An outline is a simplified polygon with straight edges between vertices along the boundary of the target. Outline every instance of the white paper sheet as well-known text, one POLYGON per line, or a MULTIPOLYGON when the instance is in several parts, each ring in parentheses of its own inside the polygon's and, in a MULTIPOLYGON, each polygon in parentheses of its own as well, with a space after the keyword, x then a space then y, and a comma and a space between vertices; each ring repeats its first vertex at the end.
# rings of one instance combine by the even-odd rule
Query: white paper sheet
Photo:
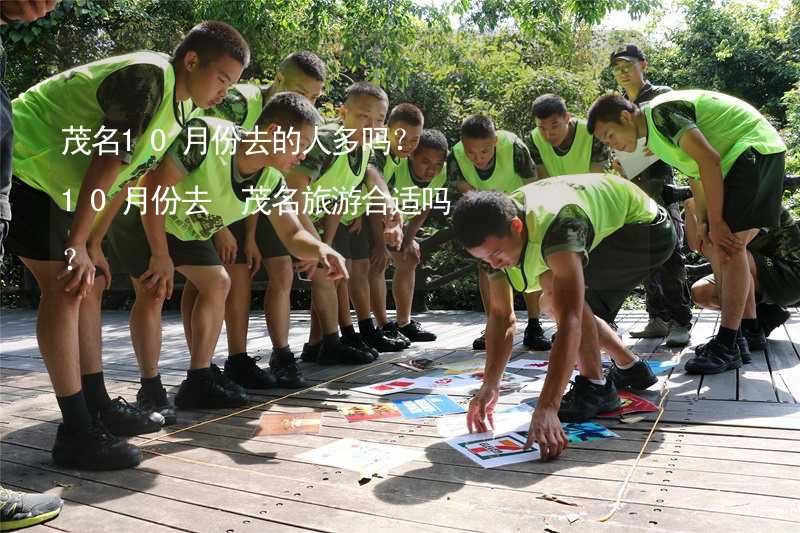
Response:
POLYGON ((312 463, 355 471, 365 477, 370 477, 374 474, 383 474, 396 467, 421 457, 421 451, 397 446, 366 442, 346 438, 337 440, 319 448, 305 452, 295 457, 312 463))
POLYGON ((484 468, 492 468, 540 459, 540 451, 535 443, 531 449, 524 449, 526 438, 515 432, 503 434, 483 433, 457 436, 447 440, 446 443, 463 455, 484 468))

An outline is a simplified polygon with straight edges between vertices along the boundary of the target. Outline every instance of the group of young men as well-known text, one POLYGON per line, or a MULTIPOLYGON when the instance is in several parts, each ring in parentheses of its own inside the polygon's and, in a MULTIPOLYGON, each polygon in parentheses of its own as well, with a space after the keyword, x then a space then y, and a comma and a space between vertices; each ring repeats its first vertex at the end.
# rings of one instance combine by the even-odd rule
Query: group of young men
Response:
POLYGON ((34 275, 42 291, 36 335, 63 417, 52 453, 55 464, 88 469, 121 469, 139 464, 140 451, 120 438, 152 432, 177 421, 175 409, 233 408, 247 404, 245 389, 306 387, 290 343, 290 294, 295 272, 311 281, 311 328, 299 359, 323 365, 372 363, 380 354, 437 338, 411 318, 415 273, 421 254, 415 236, 437 206, 433 192, 451 189, 461 196, 451 219, 457 238, 478 261, 480 294, 488 315, 485 334, 472 345, 487 352, 486 381, 469 408, 470 425, 483 430, 497 398, 499 379, 510 355, 515 326, 512 289, 524 293, 529 313, 523 343, 533 350, 551 350, 551 367, 532 422, 531 440, 539 443, 544 458, 556 456, 567 443, 559 422, 585 420, 618 404, 617 388, 645 389, 656 382, 649 368, 624 345, 610 326, 628 293, 645 279, 650 323, 639 335, 666 336, 670 345, 688 344, 691 315, 679 211, 661 200, 662 187, 673 180, 672 166, 692 178, 694 198, 687 206, 687 241, 711 260, 715 275, 694 287, 696 302, 722 308, 721 331, 686 364, 689 371, 716 372, 741 366, 744 346, 763 347, 765 332, 757 320, 756 302, 784 304, 800 299, 798 227, 781 205, 784 145, 773 128, 747 103, 719 93, 653 87, 644 78, 645 56, 632 44, 612 55, 611 66, 625 93, 599 97, 585 120, 573 117, 557 94, 535 99, 529 140, 499 129, 482 113, 467 117, 452 151, 442 132, 425 127, 424 112, 410 102, 390 107, 386 92, 364 80, 347 87, 337 120, 324 123, 314 106, 326 82, 326 65, 307 50, 285 57, 271 86, 237 83, 250 59, 249 45, 231 25, 209 20, 193 28, 170 56, 147 51, 112 57, 65 71, 28 89, 12 102, 15 132, 11 202, 16 216, 6 245, 34 275), (108 396, 102 372, 101 301, 113 275, 105 254, 132 279, 136 299, 130 314, 131 339, 142 376, 136 405, 108 396), (180 303, 189 360, 188 374, 171 402, 157 367, 162 348, 161 309, 174 290, 176 270, 185 277, 180 303), (263 267, 269 275, 263 310, 273 349, 267 369, 259 366, 247 347, 253 276, 263 267), (629 179, 609 174, 614 163, 609 150, 632 151, 641 137, 662 162, 629 179), (81 127, 100 140, 85 150, 65 145, 65 134, 81 127), (392 293, 397 311, 394 322, 387 317, 385 272, 390 261, 394 266, 392 293), (211 362, 224 322, 229 353, 222 370, 211 362), (538 320, 542 309, 555 319, 559 330, 552 345, 538 320), (600 362, 600 347, 612 355, 615 367, 604 377, 600 362), (561 398, 576 359, 580 370, 573 388, 561 398), (374 132, 386 129, 385 142, 374 142, 374 132))

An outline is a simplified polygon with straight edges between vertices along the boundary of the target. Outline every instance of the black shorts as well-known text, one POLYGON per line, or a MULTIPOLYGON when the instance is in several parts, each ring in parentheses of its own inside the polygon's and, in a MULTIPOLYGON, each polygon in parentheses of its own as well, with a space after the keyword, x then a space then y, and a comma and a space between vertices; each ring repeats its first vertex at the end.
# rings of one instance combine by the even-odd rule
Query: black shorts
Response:
POLYGON ((43 261, 65 261, 64 252, 74 214, 63 210, 44 192, 33 188, 14 176, 10 196, 14 217, 8 236, 6 248, 11 253, 24 258, 43 261))
POLYGON ((359 260, 367 259, 370 257, 373 243, 371 227, 368 219, 365 215, 362 219, 362 223, 360 231, 356 232, 349 231, 349 227, 342 224, 339 225, 332 243, 332 247, 346 259, 359 260))
MULTIPOLYGON (((279 238, 268 218, 259 214, 256 230, 256 243, 263 258, 266 259, 275 257, 290 256, 289 252, 279 238)), ((231 224, 228 228, 236 238, 237 242, 237 250, 236 263, 241 264, 246 263, 243 249, 246 219, 244 219, 231 224)))
MULTIPOLYGON (((142 223, 140 213, 138 208, 132 206, 127 214, 122 209, 114 220, 108 233, 108 242, 115 267, 117 263, 120 268, 114 270, 139 278, 148 268, 151 252, 142 223)), ((183 241, 167 233, 167 243, 170 256, 175 266, 214 266, 223 265, 211 239, 203 241, 183 241)))
POLYGON ((800 301, 800 264, 782 259, 769 257, 756 252, 751 252, 756 266, 758 292, 759 300, 766 301, 784 306, 790 306, 800 301))
POLYGON ((663 207, 659 207, 659 213, 651 224, 627 224, 603 240, 588 256, 588 262, 584 268, 584 275, 586 287, 586 299, 595 315, 609 322, 613 322, 623 303, 632 290, 644 280, 650 272, 656 269, 666 262, 675 250, 676 242, 676 233, 670 217, 663 207))
POLYGON ((763 155, 752 149, 748 149, 739 156, 730 170, 724 180, 724 195, 723 218, 733 232, 750 229, 773 228, 778 226, 781 208, 785 171, 785 152, 767 155, 763 155))

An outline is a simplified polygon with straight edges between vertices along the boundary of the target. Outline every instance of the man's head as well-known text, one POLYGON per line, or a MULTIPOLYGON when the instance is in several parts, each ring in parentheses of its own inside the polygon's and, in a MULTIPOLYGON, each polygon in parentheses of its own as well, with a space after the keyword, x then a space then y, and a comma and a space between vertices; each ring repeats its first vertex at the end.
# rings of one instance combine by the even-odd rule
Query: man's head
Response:
POLYGON ((482 170, 488 168, 495 154, 495 149, 497 142, 496 132, 494 123, 491 118, 483 114, 474 114, 469 116, 462 122, 461 129, 461 139, 467 158, 478 168, 482 170))
POLYGON ((502 193, 494 191, 470 191, 458 201, 453 211, 452 220, 456 237, 470 254, 497 269, 518 265, 525 244, 524 233, 524 223, 519 217, 517 206, 509 197, 502 193))
POLYGON ((587 121, 588 130, 603 143, 616 150, 628 152, 633 152, 636 148, 638 137, 638 132, 635 118, 638 111, 637 106, 618 93, 613 92, 598 97, 589 109, 587 121))
POLYGON ((392 154, 398 157, 409 157, 412 152, 417 148, 423 130, 424 122, 424 116, 421 110, 413 104, 409 103, 402 103, 395 106, 391 111, 387 119, 388 140, 390 144, 390 150, 392 154))
POLYGON ((344 128, 353 131, 349 140, 359 145, 363 144, 366 130, 379 128, 383 127, 388 109, 388 98, 383 89, 369 82, 361 81, 349 86, 345 93, 345 102, 339 110, 340 117, 344 128))
POLYGON ((569 127, 571 115, 567 110, 565 102, 563 98, 557 95, 551 94, 545 94, 537 97, 533 104, 533 112, 535 119, 536 126, 544 139, 552 146, 559 146, 565 141, 569 133, 569 127))
POLYGON ((410 156, 409 160, 415 176, 422 181, 429 182, 440 173, 445 164, 448 153, 448 143, 446 138, 441 131, 434 129, 425 129, 420 136, 417 148, 410 156))
POLYGON ((317 55, 309 51, 300 51, 291 54, 284 58, 280 65, 274 81, 275 92, 291 91, 301 94, 314 104, 321 94, 327 74, 326 66, 317 55))
POLYGON ((633 44, 627 44, 614 51, 610 57, 610 67, 617 82, 624 87, 641 87, 644 83, 644 73, 647 66, 646 56, 640 48, 633 44))
POLYGON ((184 76, 186 90, 194 103, 201 108, 213 107, 221 102, 230 86, 238 80, 250 61, 250 52, 248 44, 237 30, 224 22, 214 21, 204 21, 193 27, 173 52, 173 64, 177 72, 184 76))
POLYGON ((263 109, 257 123, 258 129, 262 137, 272 143, 278 131, 285 135, 285 144, 280 150, 267 148, 269 165, 285 173, 305 158, 305 153, 313 141, 315 127, 321 123, 321 117, 310 101, 300 94, 293 92, 282 92, 272 96, 263 109))

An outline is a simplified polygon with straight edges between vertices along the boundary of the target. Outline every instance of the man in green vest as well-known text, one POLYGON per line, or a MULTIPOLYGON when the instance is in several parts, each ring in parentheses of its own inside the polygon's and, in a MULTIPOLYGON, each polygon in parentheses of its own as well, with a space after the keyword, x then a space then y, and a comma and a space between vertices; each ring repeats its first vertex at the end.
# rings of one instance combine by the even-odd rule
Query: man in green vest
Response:
POLYGON ((221 101, 230 85, 238 79, 249 60, 249 46, 235 29, 221 22, 207 21, 194 26, 170 57, 156 52, 141 52, 109 58, 71 69, 39 83, 13 101, 15 135, 13 163, 15 177, 11 197, 18 217, 8 245, 34 275, 42 292, 36 335, 63 417, 52 452, 56 465, 94 469, 114 469, 135 466, 142 459, 138 449, 117 437, 157 431, 164 421, 160 415, 141 411, 121 401, 111 401, 105 388, 102 371, 100 313, 102 292, 112 279, 99 241, 89 237, 97 213, 106 203, 106 197, 121 192, 125 184, 142 176, 156 165, 180 129, 183 117, 189 115, 189 100, 201 107, 209 107, 221 101))
POLYGON ((593 137, 586 128, 586 121, 573 116, 568 111, 563 97, 552 94, 545 94, 536 98, 533 104, 533 110, 536 126, 531 135, 530 154, 536 164, 537 174, 539 178, 571 174, 579 174, 593 172, 604 172, 609 160, 609 150, 603 143, 593 137))
MULTIPOLYGON (((411 342, 435 340, 435 335, 419 328, 419 322, 411 322, 407 315, 400 312, 401 304, 395 299, 398 320, 388 320, 386 309, 387 296, 385 272, 390 260, 402 258, 394 251, 389 251, 383 241, 380 215, 368 215, 362 225, 369 221, 368 228, 371 251, 370 262, 370 297, 372 310, 379 327, 387 337, 403 339, 407 347, 411 342)), ((400 165, 407 165, 409 158, 419 145, 424 125, 424 115, 416 105, 409 103, 400 103, 392 108, 386 122, 388 148, 374 150, 376 165, 388 187, 392 190, 396 171, 400 165)), ((401 293, 405 296, 408 282, 406 269, 399 277, 404 285, 401 293)), ((417 243, 406 232, 411 226, 407 225, 404 231, 404 244, 417 243)), ((395 277, 397 279, 399 266, 395 261, 395 277)), ((393 284, 393 296, 397 294, 396 286, 393 284)), ((403 258, 408 257, 402 253, 403 258)))
MULTIPOLYGON (((637 176, 627 176, 670 213, 679 239, 673 256, 648 278, 645 283, 647 309, 649 317, 648 323, 641 329, 629 332, 632 338, 650 338, 665 337, 666 346, 684 346, 689 343, 692 317, 691 304, 683 249, 683 223, 677 204, 665 204, 662 192, 665 185, 674 185, 673 169, 662 161, 656 161, 637 176)), ((623 95, 639 107, 661 94, 671 91, 671 87, 654 85, 645 78, 647 62, 644 52, 635 44, 628 44, 613 52, 610 57, 610 66, 615 79, 623 89, 623 95)))
POLYGON ((785 145, 778 133, 761 114, 746 102, 725 94, 701 90, 670 91, 658 96, 640 108, 617 93, 601 96, 591 106, 588 121, 589 131, 616 150, 633 151, 639 138, 646 137, 648 150, 668 164, 689 176, 695 203, 697 240, 711 243, 706 251, 719 284, 722 302, 720 327, 713 340, 696 348, 694 357, 686 363, 686 370, 694 374, 718 373, 741 366, 742 360, 737 338, 751 284, 746 247, 761 229, 776 228, 779 224, 784 175, 785 145))
POLYGON ((499 382, 512 351, 515 322, 512 290, 527 292, 543 289, 545 306, 556 320, 558 333, 549 357, 550 364, 531 424, 527 446, 538 443, 543 460, 558 456, 568 443, 560 422, 582 422, 620 406, 617 388, 645 389, 657 381, 650 368, 627 348, 609 326, 627 296, 648 273, 668 258, 675 246, 675 233, 668 214, 635 185, 615 175, 585 174, 544 179, 523 187, 510 196, 488 191, 469 193, 454 207, 453 224, 457 237, 471 254, 500 271, 490 276, 491 305, 487 325, 487 350, 484 383, 468 409, 469 430, 487 431, 486 418, 492 423, 492 413, 498 399, 499 382), (616 365, 604 378, 601 363, 601 348, 610 354, 616 365), (579 372, 570 391, 563 394, 577 360, 579 372))
MULTIPOLYGON (((262 389, 274 387, 299 388, 306 385, 289 345, 290 315, 290 303, 294 274, 291 257, 266 217, 255 214, 231 225, 228 231, 216 232, 214 242, 231 279, 231 288, 226 301, 226 327, 229 358, 225 360, 224 375, 246 389, 262 389), (248 354, 247 345, 252 289, 252 278, 263 265, 267 273, 267 287, 264 294, 264 315, 273 349, 267 369, 259 368, 248 354)), ((208 115, 220 117, 252 131, 263 108, 272 96, 280 92, 289 91, 304 95, 313 105, 321 93, 326 77, 326 67, 317 55, 307 50, 290 54, 282 61, 272 84, 264 87, 252 84, 238 84, 230 89, 222 103, 204 112, 208 115)))
POLYGON ((258 122, 261 135, 243 130, 224 120, 207 117, 193 118, 170 148, 159 167, 143 177, 138 187, 129 190, 129 197, 141 199, 133 209, 131 200, 125 214, 114 221, 108 238, 133 281, 137 297, 131 312, 131 335, 142 375, 142 386, 136 397, 140 406, 159 410, 173 424, 176 420, 161 382, 157 367, 161 349, 161 311, 164 301, 172 296, 174 270, 183 274, 194 290, 183 293, 181 303, 185 334, 191 359, 190 368, 175 398, 175 404, 182 409, 208 409, 236 407, 246 404, 247 398, 242 388, 229 380, 211 363, 223 321, 230 280, 211 239, 215 233, 255 212, 267 216, 284 246, 297 257, 325 264, 332 279, 346 275, 343 258, 304 230, 289 206, 280 207, 284 183, 282 174, 298 163, 312 142, 319 115, 307 99, 297 93, 277 93, 267 104, 258 122), (281 146, 277 144, 277 131, 298 131, 281 146), (180 202, 170 210, 169 198, 180 198, 180 202), (159 191, 171 190, 169 196, 159 191))
MULTIPOLYGON (((523 185, 537 179, 536 168, 525 143, 510 131, 496 130, 492 119, 482 114, 474 114, 464 120, 461 127, 461 141, 455 145, 448 159, 447 165, 450 183, 460 194, 473 190, 493 190, 509 194, 523 185)), ((540 323, 539 294, 526 294, 525 299, 529 317, 523 340, 525 346, 533 350, 550 350, 551 344, 544 336, 543 328, 540 323)), ((479 289, 484 308, 488 310, 491 305, 488 287, 487 267, 479 261, 478 268, 479 289)), ((482 350, 486 347, 485 333, 473 341, 473 349, 482 350)))
MULTIPOLYGON (((382 195, 389 196, 388 188, 372 162, 372 149, 368 141, 374 130, 383 127, 388 107, 388 98, 382 89, 368 82, 356 82, 346 89, 344 103, 339 110, 340 121, 318 128, 316 139, 305 160, 287 175, 287 185, 293 192, 304 227, 318 236, 322 232, 324 241, 348 259, 350 276, 357 284, 351 296, 347 283, 340 280, 334 295, 312 294, 312 319, 309 341, 303 348, 302 357, 303 361, 329 364, 335 362, 324 347, 338 333, 337 322, 341 328, 343 345, 353 352, 342 357, 348 361, 368 363, 375 360, 379 353, 376 347, 396 349, 398 341, 387 337, 374 324, 369 315, 369 248, 366 236, 347 225, 357 218, 362 184, 367 191, 379 190, 382 195), (358 316, 360 335, 353 327, 349 309, 350 298, 358 316), (354 274, 356 267, 362 265, 361 276, 354 274)), ((385 205, 383 197, 378 202, 384 205, 384 236, 388 246, 398 246, 402 238, 399 213, 385 205)), ((312 265, 300 263, 301 270, 312 265)))

